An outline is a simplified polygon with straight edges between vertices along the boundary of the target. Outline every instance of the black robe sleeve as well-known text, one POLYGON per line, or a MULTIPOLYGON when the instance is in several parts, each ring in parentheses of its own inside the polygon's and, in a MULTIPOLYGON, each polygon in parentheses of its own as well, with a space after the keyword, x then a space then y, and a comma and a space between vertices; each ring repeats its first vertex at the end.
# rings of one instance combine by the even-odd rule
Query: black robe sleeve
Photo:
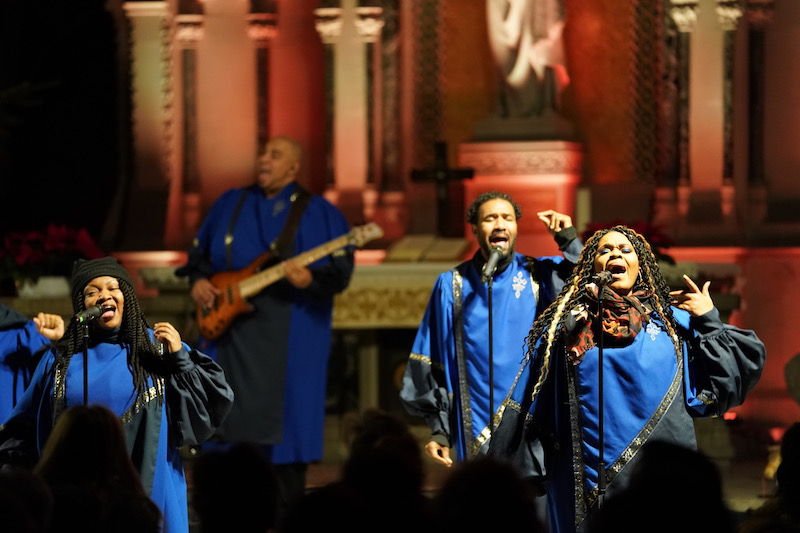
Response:
POLYGON ((411 354, 404 373, 400 395, 401 402, 407 412, 412 415, 423 418, 426 424, 431 430, 432 439, 444 446, 450 446, 450 423, 451 401, 444 384, 444 373, 428 358, 411 354))
POLYGON ((165 376, 167 405, 171 432, 176 446, 200 444, 213 434, 214 430, 224 421, 233 404, 233 391, 227 382, 222 368, 210 358, 197 350, 187 350, 185 345, 179 352, 170 355, 174 357, 172 371, 165 376))
POLYGON ((175 270, 175 275, 179 277, 188 277, 190 287, 199 279, 211 277, 214 272, 205 250, 196 238, 194 244, 189 250, 187 256, 187 263, 175 270))
POLYGON ((328 298, 345 290, 349 284, 354 268, 354 254, 352 250, 342 250, 342 251, 332 254, 330 262, 323 267, 312 269, 312 283, 304 291, 311 296, 317 298, 328 298))
POLYGON ((760 377, 765 361, 766 349, 764 344, 753 331, 743 329, 721 322, 716 308, 701 316, 691 318, 691 326, 696 334, 690 341, 688 351, 689 376, 698 400, 710 411, 701 414, 719 416, 729 409, 743 403, 747 394, 755 385, 760 377))

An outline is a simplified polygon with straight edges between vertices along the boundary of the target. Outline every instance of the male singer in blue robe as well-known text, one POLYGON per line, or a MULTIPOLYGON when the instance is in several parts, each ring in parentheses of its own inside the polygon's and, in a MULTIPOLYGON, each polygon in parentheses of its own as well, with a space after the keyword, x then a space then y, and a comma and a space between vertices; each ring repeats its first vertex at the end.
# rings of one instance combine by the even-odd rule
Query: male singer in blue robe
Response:
POLYGON ((536 213, 554 237, 565 257, 531 258, 515 251, 517 220, 521 215, 520 208, 508 194, 490 191, 479 196, 467 210, 467 221, 471 225, 479 247, 473 258, 440 275, 434 287, 423 319, 418 329, 405 372, 400 398, 408 412, 424 418, 433 435, 425 447, 426 454, 439 463, 450 466, 455 458, 462 460, 486 452, 489 435, 489 411, 494 411, 496 418, 503 414, 498 411, 514 382, 524 355, 525 338, 536 315, 556 297, 583 248, 569 216, 550 210, 536 213), (500 259, 492 278, 493 350, 493 404, 490 400, 489 374, 488 284, 482 280, 482 271, 493 250, 500 251, 500 259))

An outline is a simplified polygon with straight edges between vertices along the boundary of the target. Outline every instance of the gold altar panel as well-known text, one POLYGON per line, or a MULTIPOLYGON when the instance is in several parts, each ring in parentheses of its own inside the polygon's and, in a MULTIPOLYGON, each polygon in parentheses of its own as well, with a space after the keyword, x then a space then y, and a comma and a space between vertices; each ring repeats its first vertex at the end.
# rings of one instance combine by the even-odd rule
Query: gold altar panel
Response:
POLYGON ((455 263, 433 262, 429 263, 407 263, 372 265, 358 265, 348 288, 336 297, 333 316, 333 324, 335 329, 372 329, 417 328, 423 316, 431 290, 439 274, 453 267, 455 263))

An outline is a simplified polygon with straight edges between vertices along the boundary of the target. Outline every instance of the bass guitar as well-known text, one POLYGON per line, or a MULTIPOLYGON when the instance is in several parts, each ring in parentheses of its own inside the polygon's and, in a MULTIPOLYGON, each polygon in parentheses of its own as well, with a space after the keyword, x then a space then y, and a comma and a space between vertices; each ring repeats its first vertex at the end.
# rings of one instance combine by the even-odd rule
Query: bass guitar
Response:
MULTIPOLYGON (((263 266, 271 259, 271 252, 266 252, 258 257, 249 265, 241 270, 214 274, 208 279, 221 293, 216 297, 213 307, 197 307, 196 318, 200 332, 207 339, 213 340, 221 336, 239 315, 252 312, 254 308, 246 299, 257 294, 270 285, 284 278, 286 274, 284 266, 285 261, 262 270, 263 266)), ((361 247, 368 242, 383 237, 383 231, 375 222, 354 228, 348 233, 295 256, 290 259, 303 266, 310 264, 347 246, 361 247)))

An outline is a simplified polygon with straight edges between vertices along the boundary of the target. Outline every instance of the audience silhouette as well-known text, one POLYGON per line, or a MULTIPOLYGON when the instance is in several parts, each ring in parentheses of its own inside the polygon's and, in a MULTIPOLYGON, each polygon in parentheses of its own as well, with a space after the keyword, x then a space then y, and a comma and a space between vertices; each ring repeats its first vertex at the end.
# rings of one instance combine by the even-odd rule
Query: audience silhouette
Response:
MULTIPOLYGON (((192 468, 192 504, 199 522, 198 533, 215 533, 224 531, 293 533, 319 530, 445 532, 507 530, 518 527, 534 533, 547 531, 537 509, 535 493, 510 464, 492 457, 480 457, 457 464, 433 498, 427 498, 422 491, 425 474, 420 444, 402 419, 377 409, 364 412, 355 428, 340 480, 304 495, 280 524, 278 514, 278 482, 273 468, 258 447, 243 442, 222 450, 207 451, 196 458, 192 468)), ((4 532, 37 533, 67 529, 88 532, 159 532, 161 525, 161 513, 147 495, 128 454, 121 422, 111 411, 101 406, 79 406, 70 408, 58 419, 33 473, 15 469, 0 471, 0 521, 4 532)), ((646 443, 631 466, 630 484, 609 496, 587 523, 587 533, 640 531, 645 525, 651 533, 690 528, 697 531, 735 532, 737 525, 723 498, 722 481, 718 467, 701 452, 668 442, 656 441, 646 443), (663 502, 673 502, 675 512, 663 513, 663 502)), ((789 428, 782 438, 776 495, 760 508, 746 512, 738 525, 738 533, 800 532, 800 421, 789 428)))
POLYGON ((232 531, 239 533, 262 533, 274 530, 276 526, 278 499, 278 481, 273 467, 264 455, 261 447, 247 443, 237 443, 228 448, 203 452, 195 461, 192 468, 192 506, 199 521, 201 533, 218 533, 232 531))
POLYGON ((537 511, 536 495, 532 486, 520 477, 519 473, 508 463, 489 456, 483 456, 458 464, 434 499, 434 506, 440 531, 462 532, 467 531, 508 531, 519 530, 533 533, 547 531, 537 511))
POLYGON ((6 533, 44 533, 50 530, 53 500, 50 490, 40 478, 28 470, 17 468, 10 468, 5 470, 0 470, 0 530, 6 533))
POLYGON ((54 502, 52 522, 55 529, 106 532, 155 533, 160 531, 161 512, 149 498, 128 453, 125 437, 120 420, 108 409, 99 405, 70 407, 59 417, 44 447, 42 454, 33 471, 50 487, 54 502))
POLYGON ((800 532, 800 422, 796 422, 785 431, 781 441, 780 454, 781 459, 776 473, 777 493, 757 509, 750 510, 743 516, 739 526, 739 533, 763 533, 774 532, 779 533, 800 532))
POLYGON ((420 445, 404 421, 393 415, 379 410, 372 409, 364 412, 354 431, 354 437, 349 447, 349 455, 343 467, 341 480, 307 494, 290 509, 283 531, 290 533, 330 530, 398 532, 402 531, 431 532, 435 531, 430 503, 422 492, 424 472, 420 445))
POLYGON ((723 497, 721 474, 717 465, 700 451, 665 441, 650 441, 644 445, 633 463, 629 484, 621 490, 610 495, 603 506, 590 517, 587 531, 594 533, 613 531, 621 533, 639 531, 645 528, 650 532, 686 530, 687 526, 694 531, 712 531, 722 533, 735 532, 735 520, 723 497), (672 510, 666 513, 664 506, 667 501, 672 510))

